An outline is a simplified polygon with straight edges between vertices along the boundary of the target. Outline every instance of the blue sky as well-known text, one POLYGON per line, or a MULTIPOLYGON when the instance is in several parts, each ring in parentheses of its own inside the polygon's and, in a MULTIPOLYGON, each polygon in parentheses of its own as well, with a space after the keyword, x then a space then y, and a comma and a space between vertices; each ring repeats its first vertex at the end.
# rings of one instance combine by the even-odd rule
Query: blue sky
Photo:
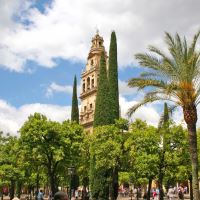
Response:
MULTIPOLYGON (((108 53, 109 47, 110 34, 112 30, 116 31, 118 46, 119 80, 120 96, 120 103, 123 117, 126 117, 125 113, 127 112, 128 108, 142 98, 143 93, 127 87, 126 81, 132 77, 137 76, 141 70, 134 58, 134 54, 140 52, 145 52, 148 45, 152 44, 164 49, 163 37, 166 30, 173 34, 178 32, 190 39, 193 34, 199 29, 199 22, 200 14, 198 9, 200 5, 199 0, 192 0, 192 3, 185 0, 175 2, 171 0, 167 1, 162 1, 156 0, 150 3, 148 0, 124 0, 122 4, 119 0, 102 1, 86 0, 24 0, 20 1, 10 0, 2 0, 0 3, 0 35, 1 39, 0 44, 0 75, 1 79, 0 90, 0 128, 5 132, 16 134, 19 129, 29 115, 35 112, 41 112, 53 120, 62 121, 70 117, 71 107, 71 98, 72 86, 74 75, 77 75, 79 86, 81 71, 84 69, 91 43, 91 40, 98 28, 102 37, 103 35, 105 47, 108 53)), ((156 126, 163 105, 160 103, 147 106, 138 111, 132 118, 139 117, 156 126)), ((182 116, 179 110, 175 115, 175 121, 182 122, 182 116)))

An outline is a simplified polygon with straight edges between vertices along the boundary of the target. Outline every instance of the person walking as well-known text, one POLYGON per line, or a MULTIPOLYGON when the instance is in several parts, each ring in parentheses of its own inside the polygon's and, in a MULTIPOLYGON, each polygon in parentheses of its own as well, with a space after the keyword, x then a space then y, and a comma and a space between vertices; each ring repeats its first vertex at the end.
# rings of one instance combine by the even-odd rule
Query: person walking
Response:
POLYGON ((171 185, 168 191, 167 195, 169 199, 169 200, 173 200, 174 196, 174 189, 172 187, 171 185))
POLYGON ((42 190, 41 189, 38 193, 37 198, 39 200, 44 200, 44 195, 42 190))
POLYGON ((184 187, 180 186, 178 192, 178 198, 182 200, 183 198, 184 200, 184 193, 183 188, 184 187))

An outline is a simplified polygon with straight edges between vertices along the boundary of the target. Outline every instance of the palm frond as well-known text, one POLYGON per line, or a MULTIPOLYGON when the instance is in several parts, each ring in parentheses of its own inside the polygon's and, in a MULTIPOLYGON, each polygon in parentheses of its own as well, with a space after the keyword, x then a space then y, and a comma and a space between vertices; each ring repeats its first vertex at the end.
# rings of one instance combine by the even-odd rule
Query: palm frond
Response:
POLYGON ((164 59, 159 59, 155 56, 151 55, 153 54, 149 54, 145 53, 147 54, 136 54, 135 57, 138 60, 140 65, 144 67, 148 68, 152 70, 157 71, 164 77, 169 77, 170 74, 174 73, 176 75, 177 73, 174 67, 172 62, 170 62, 169 58, 165 57, 164 59))
POLYGON ((170 33, 166 32, 165 33, 165 42, 169 45, 167 46, 174 47, 175 45, 175 41, 170 33))
POLYGON ((141 72, 140 75, 140 77, 144 78, 148 78, 160 76, 160 73, 158 72, 141 72))
POLYGON ((187 61, 188 52, 187 41, 185 37, 184 36, 183 42, 184 56, 184 60, 187 61))
POLYGON ((158 95, 161 93, 156 93, 155 91, 153 92, 148 92, 145 96, 142 101, 136 104, 132 107, 129 109, 127 113, 128 117, 132 117, 131 116, 136 110, 142 106, 147 104, 150 103, 161 100, 173 101, 172 102, 174 101, 169 97, 165 95, 158 95))
POLYGON ((177 32, 175 37, 176 45, 177 49, 176 47, 176 53, 180 55, 178 56, 181 56, 182 57, 184 53, 183 52, 182 40, 181 39, 178 33, 177 32))
POLYGON ((188 57, 189 57, 195 52, 196 44, 200 34, 200 31, 199 31, 194 35, 193 40, 190 47, 189 48, 188 53, 188 57))
POLYGON ((135 57, 138 61, 139 59, 139 64, 144 67, 151 68, 149 69, 157 70, 159 69, 161 64, 162 64, 160 60, 156 57, 149 54, 136 54, 135 57))
POLYGON ((167 100, 174 101, 176 105, 180 106, 184 106, 192 103, 199 104, 200 102, 200 52, 196 50, 196 45, 200 34, 200 30, 194 37, 192 42, 189 46, 185 37, 181 38, 179 34, 176 34, 174 38, 172 35, 166 32, 165 35, 165 41, 170 54, 170 56, 166 55, 165 52, 161 51, 160 49, 153 46, 149 46, 150 53, 142 54, 140 53, 135 56, 139 64, 144 67, 149 69, 149 72, 141 73, 139 78, 133 78, 128 81, 129 87, 138 87, 138 89, 143 89, 147 87, 149 92, 145 95, 144 99, 139 103, 135 104, 132 108, 129 109, 128 114, 129 116, 134 112, 140 107, 148 103, 159 100, 167 100))
POLYGON ((144 88, 147 87, 159 87, 157 88, 162 87, 160 88, 164 87, 165 83, 162 81, 153 79, 137 78, 133 78, 128 81, 128 86, 131 87, 137 87, 139 90, 144 88))

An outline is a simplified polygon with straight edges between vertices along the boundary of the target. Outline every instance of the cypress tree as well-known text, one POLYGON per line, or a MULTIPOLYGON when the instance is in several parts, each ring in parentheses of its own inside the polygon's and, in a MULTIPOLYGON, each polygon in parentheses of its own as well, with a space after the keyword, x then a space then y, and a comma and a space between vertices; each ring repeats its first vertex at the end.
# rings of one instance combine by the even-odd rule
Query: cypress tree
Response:
MULTIPOLYGON (((119 98, 118 79, 118 71, 117 52, 117 46, 116 35, 114 31, 111 34, 110 46, 109 53, 109 65, 108 76, 109 80, 110 96, 110 106, 112 119, 112 123, 116 122, 115 121, 115 119, 119 119, 119 98)), ((111 173, 112 181, 110 185, 110 192, 111 200, 116 200, 118 195, 118 169, 116 168, 114 168, 112 174, 111 173)))
POLYGON ((71 121, 77 121, 75 122, 79 123, 79 110, 78 106, 77 91, 77 80, 75 75, 74 80, 73 88, 72 103, 71 117, 71 121))
POLYGON ((164 124, 168 122, 169 120, 169 111, 167 103, 164 103, 164 111, 163 122, 164 124))
POLYGON ((164 200, 164 193, 162 187, 163 189, 164 168, 165 169, 166 149, 169 144, 170 146, 170 141, 167 135, 169 131, 169 109, 167 103, 164 103, 164 108, 163 117, 162 115, 160 121, 161 127, 160 125, 161 130, 160 133, 161 131, 163 145, 162 150, 160 153, 160 159, 158 179, 158 186, 160 193, 160 200, 164 200))
POLYGON ((108 75, 109 79, 110 95, 110 100, 111 102, 110 106, 112 114, 112 123, 116 122, 115 121, 115 119, 119 119, 119 97, 118 80, 118 70, 117 53, 117 46, 116 35, 114 31, 111 34, 110 46, 109 53, 109 66, 108 75))
POLYGON ((100 68, 98 84, 98 88, 97 92, 95 109, 94 120, 93 126, 95 127, 103 125, 107 125, 112 123, 112 118, 110 112, 111 111, 110 106, 110 97, 108 81, 106 66, 105 56, 103 52, 102 51, 100 63, 100 68))

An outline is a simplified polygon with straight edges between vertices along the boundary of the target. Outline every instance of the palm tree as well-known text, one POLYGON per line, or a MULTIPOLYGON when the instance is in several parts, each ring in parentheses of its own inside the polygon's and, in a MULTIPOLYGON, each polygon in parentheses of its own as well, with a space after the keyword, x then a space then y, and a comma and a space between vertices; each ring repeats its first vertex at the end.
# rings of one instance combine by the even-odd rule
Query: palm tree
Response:
POLYGON ((149 46, 150 53, 144 54, 136 54, 136 58, 139 62, 139 64, 148 70, 143 71, 138 78, 133 78, 128 81, 128 85, 131 87, 137 87, 139 90, 147 88, 146 93, 142 101, 130 108, 128 112, 130 117, 139 107, 152 102, 160 100, 167 100, 173 102, 177 106, 181 106, 183 110, 184 119, 187 125, 191 160, 192 166, 193 188, 194 200, 200 200, 199 194, 198 175, 198 166, 197 143, 196 125, 197 119, 197 106, 200 101, 200 52, 196 50, 196 46, 197 40, 200 34, 200 30, 194 37, 192 43, 188 45, 185 37, 181 38, 178 33, 173 38, 169 33, 165 33, 165 40, 169 53, 169 55, 154 46, 149 46))

